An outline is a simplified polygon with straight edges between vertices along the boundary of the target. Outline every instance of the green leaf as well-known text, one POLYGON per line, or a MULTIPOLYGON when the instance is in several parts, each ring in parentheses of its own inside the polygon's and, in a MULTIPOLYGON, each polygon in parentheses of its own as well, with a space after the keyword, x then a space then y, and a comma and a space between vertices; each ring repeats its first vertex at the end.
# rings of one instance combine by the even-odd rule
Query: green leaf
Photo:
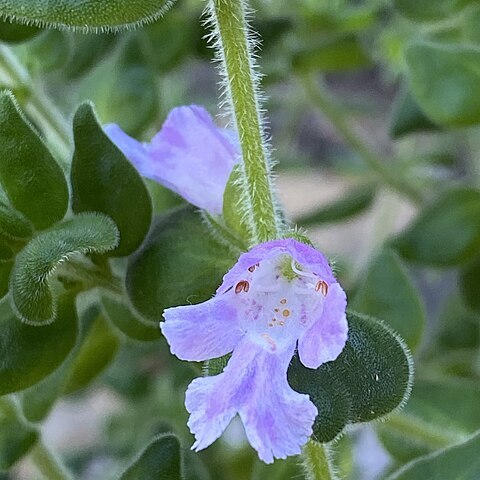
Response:
POLYGON ((430 205, 425 208, 410 226, 392 241, 392 245, 405 259, 422 264, 436 266, 449 266, 463 263, 474 257, 480 250, 480 191, 467 188, 458 188, 449 190, 439 195, 430 205))
POLYGON ((314 225, 337 222, 345 220, 357 215, 363 212, 371 206, 375 198, 375 189, 371 186, 361 186, 352 189, 339 199, 322 206, 313 212, 300 217, 296 219, 296 223, 305 227, 314 225))
POLYGON ((150 124, 157 118, 160 104, 158 84, 155 73, 146 60, 143 45, 139 36, 135 34, 128 39, 118 51, 104 62, 100 63, 82 85, 79 95, 82 100, 88 99, 94 102, 98 116, 102 123, 117 123, 127 133, 134 136, 141 135, 150 124))
POLYGON ((395 99, 391 116, 389 132, 392 138, 397 139, 405 135, 419 132, 439 130, 439 127, 432 122, 424 113, 408 89, 402 89, 397 95, 395 99))
POLYGON ((68 207, 68 187, 62 170, 56 162, 47 148, 28 123, 19 109, 13 96, 7 92, 2 92, 0 98, 0 181, 13 207, 25 215, 34 225, 38 229, 43 229, 62 219, 68 207))
POLYGON ((116 30, 138 26, 158 18, 164 13, 173 2, 169 0, 101 0, 84 0, 80 2, 73 0, 50 0, 46 2, 42 0, 0 0, 0 14, 4 17, 17 22, 49 27, 68 28, 81 31, 116 30))
POLYGON ((0 243, 0 299, 4 297, 8 292, 9 288, 10 274, 14 264, 14 255, 12 250, 7 246, 0 243))
POLYGON ((118 246, 111 254, 118 256, 128 255, 139 247, 148 231, 151 222, 152 208, 151 200, 146 186, 135 168, 105 134, 96 119, 90 104, 83 104, 78 109, 74 118, 74 133, 75 149, 71 171, 72 193, 72 207, 75 212, 94 211, 104 213, 113 219, 120 232, 120 242, 118 246))
POLYGON ((480 286, 480 257, 476 257, 472 262, 468 264, 461 270, 459 282, 462 295, 465 302, 469 307, 477 312, 480 312, 480 295, 478 294, 480 286))
POLYGON ((405 466, 395 473, 387 478, 390 480, 423 480, 427 479, 464 480, 478 480, 480 477, 480 432, 477 433, 464 442, 454 446, 440 450, 430 455, 418 459, 405 466))
POLYGON ((354 309, 383 320, 404 338, 409 348, 414 349, 420 342, 425 322, 425 310, 421 298, 400 258, 393 252, 389 250, 383 250, 373 259, 368 268, 366 274, 361 277, 361 283, 357 292, 350 305, 354 309))
POLYGON ((408 352, 402 341, 384 324, 371 318, 350 312, 347 316, 349 324, 348 340, 344 349, 338 358, 332 362, 328 362, 315 370, 304 367, 296 356, 288 371, 288 380, 294 390, 308 394, 317 407, 319 412, 313 427, 313 439, 322 442, 330 442, 350 423, 366 422, 382 417, 405 403, 409 393, 413 368, 408 352))
POLYGON ((480 387, 476 381, 452 379, 441 379, 435 380, 417 379, 414 385, 410 399, 403 411, 395 415, 378 427, 381 437, 389 451, 394 457, 402 461, 407 461, 436 449, 456 442, 480 428, 480 387))
POLYGON ((115 327, 119 329, 122 333, 135 340, 144 341, 152 341, 157 340, 161 337, 159 325, 158 321, 154 322, 144 319, 130 308, 129 306, 122 298, 104 294, 102 297, 102 303, 105 312, 108 318, 115 327))
POLYGON ((159 322, 164 309, 173 306, 204 301, 211 297, 220 284, 224 274, 235 263, 235 258, 227 247, 223 246, 213 239, 198 213, 191 207, 183 207, 157 218, 144 244, 129 260, 126 279, 127 291, 133 305, 143 317, 159 322))
POLYGON ((56 315, 56 302, 48 281, 59 265, 75 254, 79 253, 84 254, 92 252, 102 253, 112 249, 118 244, 118 231, 111 219, 103 215, 95 213, 85 213, 74 217, 47 230, 31 240, 23 250, 17 255, 10 279, 11 298, 15 311, 24 322, 36 325, 47 324, 53 321, 56 315))
POLYGON ((294 55, 292 62, 294 69, 304 72, 307 71, 313 71, 330 72, 352 70, 369 67, 372 62, 365 52, 358 39, 355 35, 347 35, 342 37, 317 44, 311 42, 299 52, 294 55))
POLYGON ((82 313, 80 321, 80 334, 75 347, 61 366, 40 382, 33 385, 20 393, 23 413, 30 422, 40 422, 46 417, 59 397, 65 394, 69 394, 85 387, 101 374, 117 353, 119 341, 97 305, 93 305, 82 313))
POLYGON ((0 235, 6 239, 24 241, 29 239, 33 234, 33 228, 30 222, 20 213, 4 203, 0 201, 0 235))
POLYGON ((36 442, 39 436, 35 428, 28 425, 22 418, 17 405, 10 400, 5 398, 0 398, 0 471, 8 470, 11 467, 21 458, 25 455, 36 442))
POLYGON ((460 10, 472 0, 436 0, 432 2, 431 0, 394 0, 395 8, 403 15, 411 20, 423 22, 424 21, 437 21, 454 14, 460 10))
POLYGON ((0 40, 6 42, 13 43, 17 43, 25 41, 33 37, 42 31, 36 27, 25 25, 20 24, 12 23, 8 21, 0 21, 0 40))
POLYGON ((115 47, 117 37, 112 34, 70 34, 72 45, 72 52, 69 60, 64 69, 65 76, 69 79, 78 79, 87 73, 111 51, 115 47))
POLYGON ((22 390, 42 380, 61 364, 75 345, 78 332, 78 324, 74 300, 71 295, 63 295, 58 300, 58 309, 57 320, 52 324, 40 327, 28 325, 22 322, 15 316, 7 299, 0 302, 0 326, 2 333, 2 340, 0 344, 0 395, 22 390))
POLYGON ((84 316, 81 331, 81 341, 79 347, 74 353, 74 358, 69 366, 64 387, 64 393, 69 394, 85 387, 94 379, 109 365, 116 354, 120 344, 119 339, 103 315, 97 308, 94 308, 84 316))
POLYGON ((409 71, 408 73, 412 91, 421 108, 433 122, 444 126, 455 127, 473 125, 480 122, 480 71, 478 67, 480 60, 480 47, 469 44, 418 42, 410 45, 405 52, 405 56, 409 71))
POLYGON ((174 435, 166 434, 157 437, 152 441, 132 464, 119 478, 119 480, 133 480, 144 479, 167 480, 182 480, 180 443, 174 435))
POLYGON ((17 48, 17 53, 21 61, 32 71, 38 74, 47 74, 59 69, 65 65, 72 54, 71 48, 72 44, 70 37, 67 32, 63 32, 54 30, 46 30, 31 41, 17 48))

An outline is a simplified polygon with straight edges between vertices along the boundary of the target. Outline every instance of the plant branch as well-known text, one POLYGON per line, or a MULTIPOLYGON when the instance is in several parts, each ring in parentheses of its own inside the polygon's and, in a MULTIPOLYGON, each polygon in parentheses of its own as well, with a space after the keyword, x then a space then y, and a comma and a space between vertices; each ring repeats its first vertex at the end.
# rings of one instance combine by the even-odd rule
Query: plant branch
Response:
POLYGON ((269 154, 267 143, 264 136, 258 90, 258 76, 254 71, 253 47, 248 23, 246 19, 246 2, 242 0, 211 0, 210 7, 212 22, 215 28, 217 53, 221 61, 227 96, 232 109, 233 119, 239 138, 243 160, 244 174, 244 192, 248 218, 252 233, 254 243, 262 242, 279 237, 279 229, 276 215, 270 175, 269 154))
POLYGON ((331 452, 329 446, 325 444, 318 443, 310 439, 303 448, 302 454, 303 466, 305 473, 306 480, 339 480, 339 478, 336 474, 331 457, 331 452))

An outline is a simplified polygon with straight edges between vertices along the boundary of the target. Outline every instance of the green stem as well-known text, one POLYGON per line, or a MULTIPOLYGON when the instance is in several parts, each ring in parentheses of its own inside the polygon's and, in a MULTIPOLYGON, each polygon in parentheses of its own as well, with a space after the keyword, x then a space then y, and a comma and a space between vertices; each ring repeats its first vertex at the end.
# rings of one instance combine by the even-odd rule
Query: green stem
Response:
POLYGON ((303 466, 305 473, 306 480, 338 480, 338 477, 335 472, 331 457, 330 448, 325 444, 317 443, 310 439, 303 448, 302 454, 303 466))
POLYGON ((60 461, 58 457, 52 452, 48 448, 40 438, 37 444, 33 449, 31 453, 31 458, 37 468, 44 477, 49 480, 72 480, 73 478, 64 465, 60 461))
POLYGON ((364 161, 377 175, 381 180, 393 189, 410 199, 413 203, 418 204, 422 202, 422 195, 408 183, 408 181, 400 176, 399 172, 386 165, 383 159, 367 145, 363 141, 350 127, 344 115, 330 97, 329 93, 322 83, 314 80, 311 75, 305 75, 301 77, 304 88, 309 98, 325 116, 335 128, 344 140, 364 161))
POLYGON ((26 93, 26 99, 23 106, 30 115, 44 127, 46 136, 62 158, 68 158, 71 146, 71 137, 66 122, 61 113, 53 103, 49 100, 40 87, 36 85, 26 69, 18 60, 11 50, 5 45, 0 45, 0 69, 10 80, 14 88, 22 90, 26 93))
POLYGON ((226 92, 232 108, 234 123, 239 137, 243 160, 245 183, 245 192, 252 231, 253 241, 256 243, 278 238, 279 233, 271 184, 267 145, 263 133, 258 92, 257 79, 255 75, 249 29, 246 19, 246 6, 244 0, 211 0, 210 8, 217 35, 217 47, 225 76, 226 92))

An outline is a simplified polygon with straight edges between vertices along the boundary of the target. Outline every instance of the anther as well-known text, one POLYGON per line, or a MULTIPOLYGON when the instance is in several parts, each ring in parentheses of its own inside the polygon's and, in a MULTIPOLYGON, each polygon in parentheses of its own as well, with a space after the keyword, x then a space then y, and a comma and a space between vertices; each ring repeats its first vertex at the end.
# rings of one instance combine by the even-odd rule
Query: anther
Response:
POLYGON ((321 280, 320 280, 316 283, 315 287, 315 291, 320 291, 323 296, 326 296, 328 293, 328 285, 325 281, 321 280))
POLYGON ((243 291, 246 292, 250 291, 249 290, 249 282, 245 280, 241 280, 243 281, 238 282, 235 288, 235 293, 238 294, 243 291))
POLYGON ((254 272, 255 270, 255 269, 259 267, 259 263, 257 263, 253 265, 248 268, 248 269, 250 272, 254 272))
POLYGON ((286 304, 287 303, 287 299, 283 298, 280 300, 281 305, 282 304, 286 304))
POLYGON ((288 317, 290 314, 290 310, 286 309, 284 310, 283 310, 282 314, 284 317, 288 317))

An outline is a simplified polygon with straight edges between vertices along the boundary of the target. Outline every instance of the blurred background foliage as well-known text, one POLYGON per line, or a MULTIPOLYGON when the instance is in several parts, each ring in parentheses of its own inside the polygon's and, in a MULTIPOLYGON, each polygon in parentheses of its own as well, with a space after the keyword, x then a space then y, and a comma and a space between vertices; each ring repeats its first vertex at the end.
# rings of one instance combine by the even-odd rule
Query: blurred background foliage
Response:
MULTIPOLYGON (((348 291, 351 308, 382 319, 404 337, 414 356, 417 377, 408 406, 372 427, 352 428, 336 442, 335 458, 344 479, 383 478, 411 460, 462 441, 480 429, 480 132, 480 6, 474 0, 252 0, 252 23, 260 37, 259 59, 279 177, 280 195, 294 224, 308 228, 320 249, 335 257, 338 277, 348 291)), ((182 440, 186 480, 284 480, 303 477, 296 457, 267 466, 258 461, 235 422, 221 440, 199 455, 187 451, 192 439, 187 429, 183 395, 190 380, 201 372, 201 366, 184 363, 171 356, 156 327, 162 307, 185 302, 176 286, 176 277, 203 270, 203 276, 190 278, 203 290, 195 292, 195 301, 209 297, 234 258, 227 253, 209 270, 217 250, 207 252, 194 268, 179 257, 158 255, 158 245, 169 244, 180 229, 186 239, 202 237, 202 222, 182 223, 192 212, 183 209, 181 215, 157 217, 145 244, 130 259, 112 258, 112 270, 126 280, 128 296, 117 286, 99 297, 94 291, 79 297, 80 331, 64 328, 72 317, 71 300, 64 298, 61 308, 70 312, 49 327, 59 332, 31 340, 36 344, 23 385, 10 387, 12 372, 0 370, 4 393, 17 391, 14 404, 0 405, 0 466, 5 480, 37 478, 29 460, 17 461, 33 447, 41 424, 44 436, 59 448, 77 479, 107 479, 123 468, 156 435, 173 431, 182 440), (56 353, 50 365, 32 367, 43 350, 56 353), (22 405, 23 415, 14 413, 22 405)), ((147 141, 156 133, 172 106, 194 103, 205 105, 213 114, 218 113, 218 77, 200 20, 204 2, 179 0, 166 16, 134 31, 114 34, 86 34, 1 23, 0 85, 11 90, 61 164, 71 140, 53 127, 59 113, 70 119, 79 102, 93 100, 100 123, 116 122, 131 136, 147 141), (32 99, 31 83, 52 101, 51 105, 32 99), (24 66, 20 72, 9 69, 9 59, 24 66), (50 125, 38 119, 51 115, 50 125)), ((7 294, 14 257, 32 235, 32 220, 26 211, 5 201, 0 208, 2 235, 0 266, 0 293, 7 294)), ((182 202, 171 193, 147 180, 154 215, 163 214, 182 202)), ((88 169, 74 178, 73 211, 88 210, 81 189, 93 173, 88 169)), ((124 219, 122 207, 103 206, 118 225, 142 219, 124 219)), ((473 457, 450 460, 451 480, 473 457)), ((170 437, 160 437, 152 449, 176 448, 170 437)), ((418 467, 398 478, 425 478, 418 467)), ((86 165, 89 152, 79 153, 78 165, 86 165)), ((105 257, 92 255, 93 263, 103 268, 105 257)), ((10 334, 28 343, 28 331, 10 334)), ((124 203, 140 201, 133 189, 124 203)), ((98 251, 94 238, 88 251, 98 251)), ((149 229, 145 222, 136 231, 149 229)))

